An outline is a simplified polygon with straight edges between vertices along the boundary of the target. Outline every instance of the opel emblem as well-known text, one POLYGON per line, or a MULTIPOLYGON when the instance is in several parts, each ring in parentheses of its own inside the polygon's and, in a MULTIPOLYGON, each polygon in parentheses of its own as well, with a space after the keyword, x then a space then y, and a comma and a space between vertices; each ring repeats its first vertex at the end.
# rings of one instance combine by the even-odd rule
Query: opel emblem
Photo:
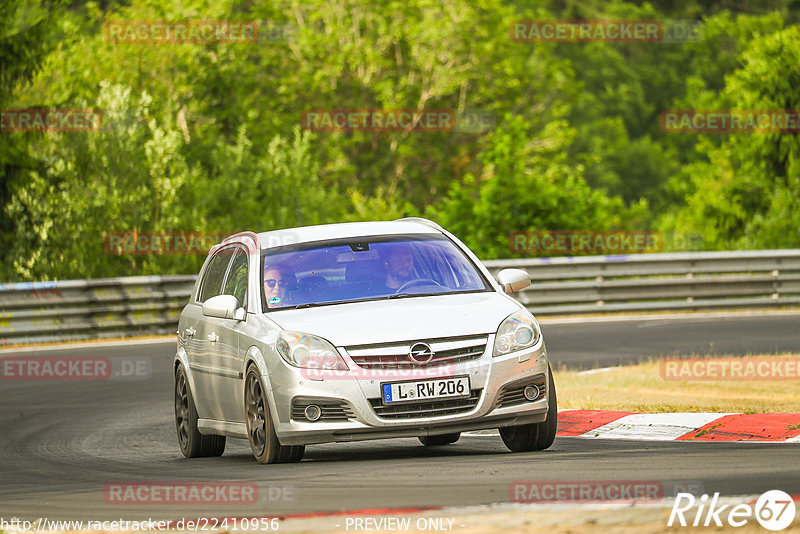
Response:
POLYGON ((412 362, 420 365, 424 365, 430 362, 434 358, 434 353, 429 345, 425 343, 416 343, 411 346, 409 353, 409 357, 412 362))

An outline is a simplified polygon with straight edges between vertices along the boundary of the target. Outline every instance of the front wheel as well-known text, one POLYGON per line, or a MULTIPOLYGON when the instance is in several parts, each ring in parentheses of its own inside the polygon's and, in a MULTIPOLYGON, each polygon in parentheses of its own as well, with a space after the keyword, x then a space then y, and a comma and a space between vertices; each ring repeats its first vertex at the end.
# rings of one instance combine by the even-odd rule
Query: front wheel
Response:
POLYGON ((245 385, 245 399, 246 423, 248 438, 254 456, 259 463, 290 463, 300 461, 303 457, 305 445, 293 446, 282 446, 277 437, 268 407, 267 400, 258 371, 254 365, 248 369, 245 385))
POLYGON ((226 437, 221 435, 202 435, 197 428, 198 416, 190 388, 183 369, 179 368, 175 375, 175 421, 179 446, 183 455, 188 458, 222 456, 226 443, 226 437))
POLYGON ((441 446, 451 444, 456 442, 460 437, 460 432, 454 433, 429 436, 421 436, 418 438, 422 445, 427 446, 441 446))
POLYGON ((557 416, 558 416, 556 391, 553 379, 552 371, 548 366, 548 410, 546 420, 540 423, 535 423, 524 425, 499 428, 501 438, 511 452, 523 452, 543 450, 549 448, 554 441, 557 429, 557 416))

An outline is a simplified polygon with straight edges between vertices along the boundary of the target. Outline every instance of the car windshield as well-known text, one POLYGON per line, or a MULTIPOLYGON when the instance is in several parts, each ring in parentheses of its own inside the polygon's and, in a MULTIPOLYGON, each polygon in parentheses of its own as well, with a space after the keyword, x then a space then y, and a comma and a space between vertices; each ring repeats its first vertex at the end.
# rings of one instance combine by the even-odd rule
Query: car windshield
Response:
POLYGON ((492 290, 485 279, 474 265, 456 245, 444 236, 422 236, 387 236, 347 239, 291 246, 265 251, 262 261, 262 293, 265 310, 297 308, 363 300, 482 291, 492 290))

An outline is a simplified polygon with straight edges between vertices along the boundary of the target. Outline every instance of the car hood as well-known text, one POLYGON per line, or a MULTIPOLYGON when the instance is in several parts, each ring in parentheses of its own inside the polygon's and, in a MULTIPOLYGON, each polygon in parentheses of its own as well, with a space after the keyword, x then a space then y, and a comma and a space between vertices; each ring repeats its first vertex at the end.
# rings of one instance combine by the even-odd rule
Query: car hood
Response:
POLYGON ((323 337, 336 346, 347 346, 494 333, 505 318, 521 308, 515 302, 496 292, 475 293, 413 297, 399 299, 350 303, 295 310, 287 310, 269 313, 269 317, 284 329, 307 333, 323 337))

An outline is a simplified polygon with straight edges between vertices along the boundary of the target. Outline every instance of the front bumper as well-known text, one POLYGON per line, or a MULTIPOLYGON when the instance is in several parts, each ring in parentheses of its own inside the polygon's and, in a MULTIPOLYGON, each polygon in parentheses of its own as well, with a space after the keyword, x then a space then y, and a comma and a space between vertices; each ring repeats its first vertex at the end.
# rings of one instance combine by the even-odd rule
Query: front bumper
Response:
POLYGON ((549 370, 545 346, 542 340, 529 349, 493 358, 494 335, 490 335, 483 355, 476 360, 426 369, 424 375, 404 376, 402 371, 388 370, 370 373, 358 368, 342 347, 338 349, 353 372, 323 378, 279 361, 270 366, 267 389, 270 393, 272 413, 277 436, 283 445, 293 445, 403 437, 414 437, 544 422, 548 411, 548 396, 546 388, 549 370), (471 399, 404 404, 402 409, 385 409, 381 400, 381 383, 455 377, 470 376, 471 399), (311 403, 331 407, 323 413, 331 414, 331 421, 325 417, 314 423, 303 419, 302 406, 311 403), (532 383, 537 384, 542 392, 536 400, 530 401, 521 397, 520 387, 532 383))

